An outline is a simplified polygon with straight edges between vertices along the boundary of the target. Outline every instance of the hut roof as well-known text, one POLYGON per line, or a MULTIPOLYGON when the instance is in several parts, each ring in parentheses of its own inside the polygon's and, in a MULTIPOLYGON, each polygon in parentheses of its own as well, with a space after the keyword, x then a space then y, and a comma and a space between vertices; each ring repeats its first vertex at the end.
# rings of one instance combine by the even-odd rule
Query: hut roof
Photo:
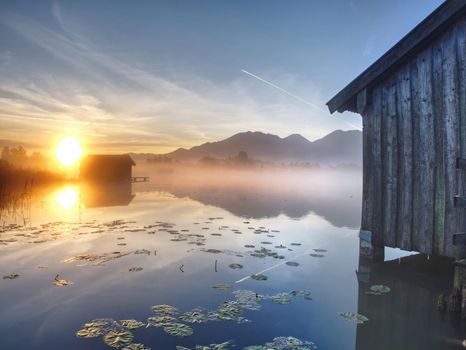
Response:
POLYGON ((331 113, 348 111, 357 112, 356 103, 357 94, 365 88, 370 88, 388 75, 401 64, 414 55, 440 34, 452 23, 466 13, 466 0, 447 0, 434 11, 403 38, 368 68, 330 100, 327 105, 331 113))
POLYGON ((94 155, 87 155, 86 159, 84 160, 88 163, 97 163, 110 162, 114 163, 115 162, 128 163, 132 165, 132 166, 136 165, 135 163, 129 154, 113 155, 108 155, 100 154, 102 155, 96 154, 92 154, 94 155))

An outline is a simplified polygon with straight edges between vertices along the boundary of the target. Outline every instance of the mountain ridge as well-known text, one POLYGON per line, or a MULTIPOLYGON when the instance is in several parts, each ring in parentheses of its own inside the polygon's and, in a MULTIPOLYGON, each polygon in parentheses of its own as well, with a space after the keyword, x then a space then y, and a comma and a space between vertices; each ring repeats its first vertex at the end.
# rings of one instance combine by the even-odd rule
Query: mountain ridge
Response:
POLYGON ((357 130, 344 131, 336 130, 315 141, 310 141, 299 134, 292 134, 282 138, 273 134, 256 131, 240 132, 220 141, 208 142, 189 148, 180 148, 176 150, 162 155, 178 161, 190 162, 197 161, 203 157, 226 158, 235 156, 241 151, 247 152, 250 158, 266 161, 279 162, 308 162, 326 165, 349 164, 362 165, 362 132, 357 130))

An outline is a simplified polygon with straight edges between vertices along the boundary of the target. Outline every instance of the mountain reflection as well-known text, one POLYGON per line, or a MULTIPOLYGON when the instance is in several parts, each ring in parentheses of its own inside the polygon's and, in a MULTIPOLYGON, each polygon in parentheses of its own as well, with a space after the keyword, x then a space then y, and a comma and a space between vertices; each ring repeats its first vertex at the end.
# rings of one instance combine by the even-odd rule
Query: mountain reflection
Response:
POLYGON ((322 217, 337 227, 359 228, 360 222, 361 184, 359 171, 319 171, 282 171, 272 173, 268 172, 212 172, 207 176, 201 172, 194 171, 187 174, 180 171, 168 174, 157 174, 151 177, 151 183, 134 184, 135 191, 156 191, 167 192, 179 198, 187 197, 205 204, 222 208, 237 216, 256 219, 276 217, 282 214, 294 219, 298 219, 307 215, 312 212, 322 217))

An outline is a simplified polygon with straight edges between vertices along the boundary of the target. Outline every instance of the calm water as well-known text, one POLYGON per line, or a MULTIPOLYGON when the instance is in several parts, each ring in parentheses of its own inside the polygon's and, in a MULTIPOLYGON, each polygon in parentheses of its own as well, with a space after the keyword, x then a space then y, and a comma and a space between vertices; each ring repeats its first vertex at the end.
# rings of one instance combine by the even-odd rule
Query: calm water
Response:
MULTIPOLYGON (((361 173, 352 171, 344 173, 319 171, 314 173, 259 175, 225 177, 218 174, 205 182, 194 176, 176 180, 171 176, 153 176, 150 183, 105 187, 80 184, 34 191, 4 210, 1 218, 4 228, 0 235, 0 275, 19 274, 18 278, 0 280, 0 349, 110 349, 101 338, 80 338, 75 335, 87 322, 102 318, 118 320, 133 319, 143 322, 155 315, 150 306, 166 304, 179 308, 180 313, 199 307, 204 314, 216 311, 226 300, 235 300, 235 290, 249 290, 263 297, 259 310, 241 309, 240 320, 212 320, 199 324, 180 321, 191 326, 194 334, 184 337, 171 336, 161 328, 154 327, 133 329, 134 343, 142 343, 153 349, 175 349, 177 345, 189 348, 232 340, 236 350, 251 345, 263 345, 280 336, 290 336, 313 342, 320 349, 459 349, 459 341, 466 338, 465 324, 450 314, 437 311, 437 296, 442 293, 449 293, 452 285, 452 272, 448 262, 418 255, 377 263, 358 259, 358 228, 360 212, 361 173), (370 320, 358 325, 339 316, 343 312, 361 313, 370 320), (365 294, 373 284, 384 284, 392 289, 389 293, 377 296, 365 294), (250 256, 253 251, 267 248, 284 258, 250 256), (280 304, 270 299, 278 293, 288 293, 290 303, 280 304), (310 298, 291 296, 290 291, 310 291, 310 298), (55 286, 54 278, 70 280, 71 286, 55 286), (219 290, 211 287, 218 283, 231 285, 231 289, 219 290), (259 273, 267 276, 267 280, 255 280, 247 277, 259 273), (242 269, 232 269, 229 264, 242 264, 242 269), (12 227, 11 222, 26 226, 12 227)), ((392 257, 399 253, 392 251, 385 256, 392 257)))

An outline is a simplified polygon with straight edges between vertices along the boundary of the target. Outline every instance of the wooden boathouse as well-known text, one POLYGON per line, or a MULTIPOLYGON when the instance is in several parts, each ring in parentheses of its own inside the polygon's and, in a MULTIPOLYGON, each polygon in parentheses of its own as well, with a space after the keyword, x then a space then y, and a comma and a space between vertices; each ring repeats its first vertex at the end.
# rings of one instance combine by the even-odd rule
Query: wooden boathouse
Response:
POLYGON ((91 182, 100 182, 104 183, 121 182, 132 182, 132 167, 135 166, 135 163, 129 154, 122 154, 120 155, 88 155, 80 162, 80 179, 91 182))
POLYGON ((465 257, 466 235, 466 0, 447 0, 380 58, 327 103, 330 113, 349 111, 361 114, 363 122, 363 201, 361 231, 361 248, 370 251, 375 247, 388 246, 430 254, 452 257, 465 257))

